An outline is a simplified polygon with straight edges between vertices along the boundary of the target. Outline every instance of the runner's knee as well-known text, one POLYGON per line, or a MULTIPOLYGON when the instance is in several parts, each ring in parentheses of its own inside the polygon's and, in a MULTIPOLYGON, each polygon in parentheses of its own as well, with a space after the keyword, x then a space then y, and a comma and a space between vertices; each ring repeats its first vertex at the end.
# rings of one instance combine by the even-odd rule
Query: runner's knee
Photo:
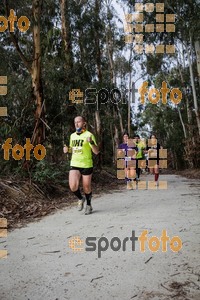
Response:
POLYGON ((70 183, 69 186, 71 191, 74 192, 78 190, 79 186, 77 183, 70 183))
POLYGON ((84 193, 85 193, 89 194, 91 191, 91 185, 84 185, 83 187, 84 193))

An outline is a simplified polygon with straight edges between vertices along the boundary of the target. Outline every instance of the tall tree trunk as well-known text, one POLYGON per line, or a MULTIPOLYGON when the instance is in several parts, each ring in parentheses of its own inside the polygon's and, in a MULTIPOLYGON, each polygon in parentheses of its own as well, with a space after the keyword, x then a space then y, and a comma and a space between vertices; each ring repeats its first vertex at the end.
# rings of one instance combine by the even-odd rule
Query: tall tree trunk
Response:
POLYGON ((63 46, 65 60, 64 64, 65 68, 65 77, 66 75, 65 81, 68 85, 73 79, 73 77, 71 77, 72 67, 73 69, 73 63, 71 39, 70 19, 69 12, 69 1, 67 0, 60 0, 61 18, 62 39, 62 40, 64 47, 63 46))
POLYGON ((117 151, 119 144, 119 137, 118 128, 116 124, 118 123, 117 120, 117 116, 114 106, 113 108, 113 113, 115 122, 114 123, 114 137, 115 147, 113 155, 114 159, 114 163, 116 164, 117 158, 117 151))
POLYGON ((89 75, 88 74, 87 68, 85 66, 86 59, 87 55, 86 50, 84 46, 84 42, 82 38, 84 35, 83 29, 82 28, 80 29, 79 30, 77 34, 78 34, 78 43, 80 51, 80 63, 82 68, 81 73, 84 80, 84 81, 89 82, 91 81, 91 79, 89 75))
POLYGON ((186 43, 186 49, 188 58, 189 66, 190 76, 192 88, 193 96, 194 106, 194 110, 196 118, 198 131, 198 132, 200 136, 200 117, 199 112, 197 99, 195 85, 193 71, 191 58, 190 53, 191 55, 192 44, 192 40, 190 35, 190 52, 186 43))
POLYGON ((118 113, 120 127, 121 135, 123 135, 124 131, 123 120, 122 115, 120 111, 120 109, 118 105, 119 104, 115 104, 117 105, 117 115, 118 113))
POLYGON ((185 140, 187 137, 187 135, 185 125, 183 121, 183 120, 180 109, 179 108, 178 106, 178 112, 182 127, 183 128, 184 136, 185 140))
POLYGON ((34 98, 36 105, 36 109, 35 116, 36 122, 35 129, 32 140, 32 143, 35 144, 41 143, 45 138, 45 128, 44 124, 41 120, 45 121, 44 120, 45 116, 44 109, 44 103, 41 78, 41 50, 40 37, 41 15, 41 7, 42 1, 40 0, 33 0, 33 15, 34 19, 33 32, 34 54, 34 58, 33 60, 31 73, 32 81, 32 86, 34 98))
POLYGON ((102 82, 102 78, 101 61, 101 53, 100 46, 99 29, 99 21, 100 9, 101 1, 99 0, 95 0, 95 21, 97 29, 97 30, 94 31, 95 40, 96 54, 97 73, 97 74, 99 82, 100 83, 102 82))
MULTIPOLYGON (((95 41, 96 59, 97 71, 98 81, 101 86, 102 80, 101 59, 100 41, 99 32, 99 23, 100 9, 101 1, 99 0, 95 0, 95 23, 96 27, 95 34, 95 41)), ((99 110, 96 110, 95 113, 96 126, 96 130, 98 141, 98 145, 101 152, 102 149, 102 131, 100 114, 99 110)), ((99 169, 103 168, 102 167, 102 154, 100 151, 100 154, 98 156, 98 160, 97 164, 99 169)))
POLYGON ((113 149, 112 154, 113 152, 112 161, 114 165, 116 159, 115 156, 115 142, 113 134, 113 125, 111 121, 110 123, 110 134, 112 141, 112 151, 113 149))
MULTIPOLYGON (((187 116, 188 124, 189 136, 192 136, 191 126, 192 122, 192 114, 189 103, 189 98, 187 94, 187 92, 185 92, 186 105, 187 111, 187 116)), ((183 87, 184 85, 184 80, 182 70, 182 68, 181 66, 178 61, 178 68, 179 72, 182 85, 183 87)), ((182 126, 184 124, 183 122, 182 126)), ((185 136, 185 131, 184 134, 185 136)), ((182 121, 181 122, 182 124, 182 121)))
MULTIPOLYGON (((71 32, 71 31, 69 10, 70 10, 69 4, 69 0, 58 0, 60 1, 61 21, 62 42, 62 48, 64 60, 63 62, 64 74, 64 78, 63 82, 67 88, 67 93, 69 93, 74 86, 73 87, 74 80, 74 76, 72 76, 73 70, 73 55, 72 51, 71 32)), ((69 121, 71 120, 76 112, 76 106, 72 104, 71 103, 67 105, 66 112, 67 117, 69 121)), ((62 98, 65 98, 64 94, 62 98)))
POLYGON ((95 113, 95 118, 96 126, 96 130, 98 137, 101 133, 101 121, 100 117, 99 110, 96 110, 95 113))
POLYGON ((199 86, 200 84, 200 41, 198 40, 196 41, 195 42, 195 48, 197 60, 197 64, 198 78, 199 86))
MULTIPOLYGON (((106 32, 106 40, 108 56, 109 60, 110 68, 110 79, 111 85, 115 85, 116 78, 114 70, 114 65, 113 56, 114 48, 113 50, 114 45, 112 39, 112 32, 110 20, 108 17, 108 24, 106 32)), ((123 135, 124 129, 123 125, 123 121, 121 113, 117 101, 115 105, 116 105, 117 115, 119 119, 121 135, 123 135)), ((111 1, 107 1, 107 15, 111 14, 110 13, 110 7, 112 0, 111 1)))
POLYGON ((114 125, 115 132, 114 137, 114 145, 115 143, 114 152, 114 156, 113 154, 114 159, 114 163, 116 166, 117 158, 117 149, 119 145, 119 138, 118 129, 116 125, 114 125))
MULTIPOLYGON (((115 123, 114 126, 114 135, 113 132, 113 123, 110 123, 110 132, 112 140, 113 156, 113 163, 115 166, 117 159, 117 151, 119 144, 119 138, 118 129, 115 123)), ((115 116, 115 111, 113 108, 113 113, 115 116)))
POLYGON ((128 102, 128 121, 127 119, 128 123, 128 133, 130 137, 131 131, 131 122, 132 124, 131 119, 131 95, 132 81, 131 83, 132 77, 132 69, 131 65, 132 57, 133 47, 131 43, 130 47, 130 51, 129 64, 130 68, 129 75, 129 87, 128 102))
MULTIPOLYGON (((30 62, 31 61, 27 59, 20 48, 17 36, 14 33, 10 32, 11 41, 12 41, 15 47, 17 52, 31 76, 32 82, 32 91, 33 99, 36 105, 35 118, 35 126, 31 141, 34 145, 39 144, 45 140, 45 115, 43 93, 41 75, 41 52, 40 37, 41 15, 41 10, 42 0, 32 0, 33 25, 33 61, 31 66, 30 62)), ((8 1, 6 0, 5 3, 6 8, 7 16, 9 15, 10 9, 8 1)))
MULTIPOLYGON (((101 120, 99 110, 96 110, 95 113, 96 130, 96 131, 98 139, 98 145, 100 150, 102 150, 102 131, 101 120)), ((101 170, 102 166, 102 153, 100 152, 98 156, 98 158, 97 165, 100 170, 101 170)))

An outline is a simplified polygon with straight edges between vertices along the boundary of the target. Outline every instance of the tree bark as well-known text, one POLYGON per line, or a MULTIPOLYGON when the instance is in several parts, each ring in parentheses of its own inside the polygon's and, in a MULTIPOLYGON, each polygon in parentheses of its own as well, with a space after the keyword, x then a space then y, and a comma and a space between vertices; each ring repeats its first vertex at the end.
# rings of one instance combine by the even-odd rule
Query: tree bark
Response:
POLYGON ((196 118, 198 131, 198 132, 200 136, 200 117, 199 112, 197 99, 195 85, 193 71, 191 57, 190 57, 192 45, 192 40, 190 36, 190 52, 186 43, 186 49, 188 58, 189 66, 190 76, 192 88, 193 96, 194 106, 194 110, 196 118))
MULTIPOLYGON (((101 81, 102 83, 102 77, 101 62, 101 58, 100 41, 98 31, 99 30, 95 30, 95 38, 96 54, 97 71, 97 75, 100 83, 101 81)), ((99 23, 98 19, 100 14, 100 5, 101 1, 97 0, 95 0, 95 22, 97 26, 96 26, 98 29, 98 23, 99 23)))
MULTIPOLYGON (((187 112, 187 116, 188 124, 189 136, 192 136, 191 126, 190 126, 192 123, 192 114, 189 103, 189 99, 186 91, 185 94, 186 104, 187 112)), ((181 66, 178 61, 178 68, 182 84, 183 87, 185 83, 184 80, 182 72, 182 70, 181 66)), ((182 126, 183 125, 183 123, 185 128, 185 124, 183 122, 182 126)), ((186 130, 184 129, 185 130, 184 135, 185 135, 186 130)))
POLYGON ((129 87, 128 102, 128 119, 127 117, 128 125, 128 133, 130 137, 131 131, 131 122, 132 124, 131 119, 131 89, 132 85, 131 81, 132 75, 132 70, 131 63, 132 59, 133 47, 131 43, 130 47, 130 51, 129 64, 130 68, 129 75, 129 87))
POLYGON ((197 60, 197 64, 198 78, 199 86, 200 84, 200 41, 198 40, 199 41, 195 41, 195 48, 197 60))
MULTIPOLYGON (((102 150, 102 133, 101 120, 99 110, 96 110, 95 113, 95 118, 96 128, 96 132, 98 140, 98 145, 100 150, 102 150)), ((100 170, 101 170, 102 166, 102 153, 100 152, 98 156, 98 158, 97 165, 100 170)))
POLYGON ((178 108, 178 112, 179 116, 182 126, 184 134, 184 137, 186 140, 187 136, 185 125, 183 121, 183 120, 179 107, 178 108))
MULTIPOLYGON (((101 170, 102 166, 102 155, 101 151, 102 149, 102 131, 100 114, 99 110, 96 110, 95 112, 96 130, 98 141, 98 145, 100 150, 100 154, 98 156, 98 160, 97 164, 99 169, 101 170)), ((102 82, 102 78, 101 61, 100 39, 99 36, 99 30, 95 30, 95 40, 96 56, 97 74, 99 84, 103 83, 102 82)), ((96 28, 98 28, 98 26, 99 20, 98 20, 100 13, 100 5, 101 1, 97 0, 95 0, 95 20, 96 28)))
MULTIPOLYGON (((39 144, 45 140, 45 118, 43 93, 41 75, 41 56, 40 33, 41 9, 42 0, 33 0, 32 3, 33 21, 34 19, 33 30, 33 61, 31 65, 30 61, 25 57, 19 45, 18 40, 15 34, 11 32, 10 33, 11 40, 15 46, 16 50, 24 64, 31 76, 32 82, 32 93, 34 102, 36 106, 35 117, 35 126, 31 141, 34 145, 39 144), (44 122, 40 121, 43 120, 44 122)), ((9 15, 10 9, 8 2, 9 1, 5 1, 7 16, 9 15)))
POLYGON ((36 144, 40 143, 45 140, 45 127, 41 119, 45 120, 44 119, 45 116, 44 111, 43 95, 41 77, 41 48, 40 41, 41 11, 41 7, 42 1, 40 0, 33 0, 33 16, 34 20, 33 31, 33 36, 34 56, 31 70, 32 84, 32 89, 36 106, 35 117, 36 122, 35 129, 32 140, 32 144, 36 144))
MULTIPOLYGON (((112 30, 111 27, 110 18, 108 21, 108 24, 106 32, 106 37, 107 51, 109 60, 110 68, 110 79, 111 85, 115 86, 115 78, 116 78, 114 70, 113 51, 114 53, 113 45, 114 47, 111 37, 112 30)), ((117 102, 116 102, 115 106, 116 104, 117 115, 119 119, 119 121, 121 134, 122 136, 124 131, 122 115, 121 114, 120 109, 117 102)), ((108 1, 106 2, 107 6, 107 13, 109 16, 110 10, 110 6, 112 1, 108 1)))
POLYGON ((69 85, 69 82, 73 80, 73 77, 71 77, 71 72, 73 68, 72 50, 71 39, 70 19, 69 12, 69 4, 68 0, 60 0, 61 18, 62 39, 62 40, 64 47, 64 54, 65 60, 64 64, 65 70, 65 80, 68 85, 69 85))

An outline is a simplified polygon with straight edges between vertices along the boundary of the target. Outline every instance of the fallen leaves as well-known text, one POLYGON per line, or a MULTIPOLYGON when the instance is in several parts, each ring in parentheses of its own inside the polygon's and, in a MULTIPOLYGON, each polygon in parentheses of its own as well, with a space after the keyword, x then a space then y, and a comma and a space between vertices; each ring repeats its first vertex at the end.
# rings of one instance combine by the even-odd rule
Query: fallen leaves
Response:
MULTIPOLYGON (((6 218, 8 221, 8 230, 23 227, 26 223, 31 222, 37 219, 50 214, 59 209, 69 206, 77 200, 69 190, 69 186, 64 186, 60 184, 50 183, 49 182, 44 185, 40 185, 33 182, 31 184, 29 180, 24 181, 20 180, 1 179, 0 184, 0 218, 6 218)), ((92 184, 96 195, 114 188, 120 188, 119 182, 115 176, 103 170, 99 174, 99 172, 93 174, 93 180, 92 184)))

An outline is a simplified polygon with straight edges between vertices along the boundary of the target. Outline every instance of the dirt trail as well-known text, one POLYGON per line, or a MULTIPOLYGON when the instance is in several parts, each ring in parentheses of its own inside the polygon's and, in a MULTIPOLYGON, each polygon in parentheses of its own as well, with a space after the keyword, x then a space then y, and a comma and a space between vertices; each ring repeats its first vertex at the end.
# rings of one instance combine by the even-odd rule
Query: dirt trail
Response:
MULTIPOLYGON (((116 299, 152 299, 157 300, 180 299, 200 299, 200 216, 199 211, 200 189, 200 181, 188 179, 174 175, 161 175, 162 180, 168 180, 168 190, 123 190, 105 194, 93 200, 94 214, 85 217, 84 212, 78 212, 76 207, 67 208, 44 218, 40 222, 31 223, 25 228, 17 229, 9 233, 7 238, 0 238, 0 249, 7 249, 9 254, 7 259, 0 259, 0 300, 56 300, 71 299, 75 300, 88 299, 101 299, 105 300, 116 299), (148 248, 148 242, 145 243, 146 249, 145 253, 140 252, 139 241, 135 241, 135 251, 132 251, 132 243, 129 238, 126 244, 126 251, 113 251, 110 246, 110 242, 113 237, 118 237, 121 241, 126 237, 130 238, 133 229, 136 236, 140 236, 144 229, 148 230, 148 238, 155 236, 160 237, 163 229, 167 229, 168 237, 179 236, 183 243, 182 248, 179 252, 172 252, 168 243, 168 251, 164 253, 160 249, 156 252, 151 252, 148 248), (101 240, 102 248, 106 244, 99 238, 106 237, 109 244, 107 251, 89 251, 85 251, 85 240, 88 237, 96 237, 96 248, 101 240), (83 251, 74 252, 69 247, 68 242, 73 236, 78 236, 83 240, 84 244, 76 247, 83 247, 83 251)), ((117 247, 118 242, 114 242, 113 247, 117 247)), ((151 180, 151 175, 144 178, 151 180)))

